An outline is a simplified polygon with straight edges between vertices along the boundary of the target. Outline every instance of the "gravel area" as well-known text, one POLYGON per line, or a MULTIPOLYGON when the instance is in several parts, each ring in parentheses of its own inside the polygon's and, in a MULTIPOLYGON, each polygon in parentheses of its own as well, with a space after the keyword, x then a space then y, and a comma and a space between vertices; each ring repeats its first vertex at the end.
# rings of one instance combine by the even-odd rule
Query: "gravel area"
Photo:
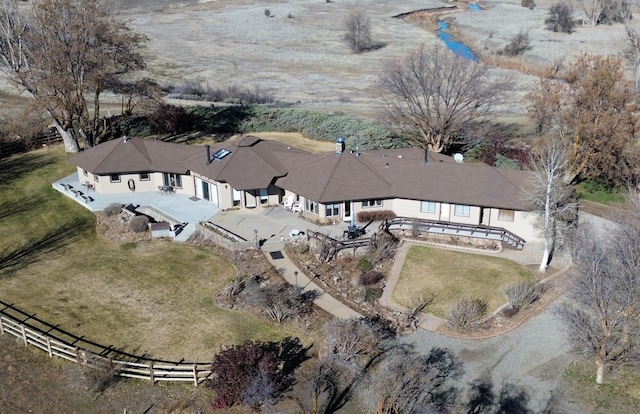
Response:
POLYGON ((578 413, 578 407, 572 407, 565 401, 561 406, 555 398, 554 393, 568 364, 572 358, 560 323, 553 315, 549 308, 528 321, 516 330, 501 336, 480 340, 463 340, 450 338, 430 331, 420 330, 405 339, 421 352, 427 352, 433 347, 444 347, 455 351, 464 363, 465 372, 462 382, 468 384, 478 378, 490 378, 493 384, 495 394, 499 394, 501 389, 507 384, 513 384, 529 398, 528 407, 535 413, 543 412, 552 399, 555 412, 565 412, 578 413))

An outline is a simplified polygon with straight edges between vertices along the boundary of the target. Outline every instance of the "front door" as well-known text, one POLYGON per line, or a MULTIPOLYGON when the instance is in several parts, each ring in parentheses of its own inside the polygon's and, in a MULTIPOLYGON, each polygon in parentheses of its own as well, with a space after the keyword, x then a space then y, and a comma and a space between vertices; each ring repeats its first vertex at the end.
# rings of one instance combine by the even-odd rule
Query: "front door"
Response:
POLYGON ((448 203, 441 203, 440 210, 440 220, 443 221, 449 221, 450 215, 450 204, 448 203))
POLYGON ((352 220, 352 201, 345 201, 343 204, 343 221, 347 222, 352 220))

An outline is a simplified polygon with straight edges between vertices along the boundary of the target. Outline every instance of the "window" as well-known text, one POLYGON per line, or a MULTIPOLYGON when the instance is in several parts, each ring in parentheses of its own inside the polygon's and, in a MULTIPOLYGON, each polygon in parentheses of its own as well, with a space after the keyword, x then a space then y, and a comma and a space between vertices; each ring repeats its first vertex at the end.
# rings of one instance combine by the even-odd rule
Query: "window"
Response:
POLYGON ((470 215, 470 206, 466 205, 455 205, 454 215, 457 216, 465 217, 469 217, 470 215))
POLYGON ((117 183, 121 181, 120 176, 119 174, 110 174, 110 182, 115 183, 117 183))
POLYGON ((268 189, 264 188, 266 189, 260 189, 259 192, 260 202, 262 205, 267 204, 268 200, 268 189))
POLYGON ((309 212, 317 215, 318 213, 318 208, 317 203, 308 199, 305 199, 305 211, 307 211, 309 212))
POLYGON ((95 174, 93 174, 93 177, 95 182, 99 182, 99 175, 95 174))
POLYGON ((498 212, 498 220, 501 221, 506 221, 513 222, 514 220, 514 211, 512 210, 507 210, 499 209, 498 212))
POLYGON ((370 207, 382 206, 382 200, 378 199, 374 199, 376 200, 366 200, 362 201, 362 206, 363 208, 370 207))
POLYGON ((331 204, 326 204, 325 206, 326 210, 325 215, 327 217, 334 216, 338 216, 339 214, 339 208, 340 204, 338 203, 335 203, 331 204))
POLYGON ((420 211, 424 213, 429 213, 434 214, 436 211, 436 203, 432 201, 421 201, 421 204, 420 211))
POLYGON ((88 172, 87 171, 83 169, 83 174, 84 176, 88 176, 88 172))
POLYGON ((163 176, 164 181, 164 185, 169 186, 176 188, 182 188, 181 179, 181 175, 177 174, 169 173, 164 173, 163 176))
POLYGON ((149 172, 143 172, 139 174, 140 178, 140 181, 148 181, 150 180, 150 176, 149 172))

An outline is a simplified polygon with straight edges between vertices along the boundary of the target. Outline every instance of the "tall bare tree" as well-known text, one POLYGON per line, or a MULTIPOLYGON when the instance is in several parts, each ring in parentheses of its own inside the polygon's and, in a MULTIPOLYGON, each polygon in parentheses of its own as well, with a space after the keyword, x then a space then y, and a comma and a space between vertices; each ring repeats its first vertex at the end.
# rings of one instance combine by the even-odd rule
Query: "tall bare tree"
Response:
POLYGON ((636 140, 636 120, 634 114, 635 108, 630 91, 624 81, 621 59, 614 57, 592 56, 584 54, 578 57, 572 64, 564 80, 542 79, 538 90, 528 95, 529 103, 529 115, 536 125, 541 136, 556 136, 566 141, 569 145, 569 161, 565 182, 595 178, 614 185, 625 185, 636 181, 639 152, 636 140))
POLYGON ((130 31, 124 23, 112 17, 94 0, 34 0, 22 6, 15 0, 2 0, 0 15, 0 67, 14 84, 31 95, 40 108, 50 117, 53 125, 62 135, 67 152, 79 151, 78 136, 82 138, 85 146, 92 146, 99 128, 100 104, 99 98, 101 93, 108 89, 116 78, 143 67, 143 61, 138 49, 146 38, 130 31), (87 96, 92 96, 93 109, 90 114, 87 96))
POLYGON ((538 216, 539 226, 544 242, 544 250, 539 269, 543 273, 548 267, 550 258, 559 239, 563 237, 572 224, 577 222, 577 203, 573 187, 565 181, 569 160, 569 151, 567 142, 561 139, 548 139, 542 141, 536 148, 532 161, 532 171, 528 198, 532 211, 538 216))
POLYGON ((346 30, 345 39, 353 52, 358 53, 370 49, 372 44, 371 35, 371 22, 366 12, 362 9, 355 9, 348 14, 344 24, 346 30))
POLYGON ((556 312, 565 323, 568 330, 570 342, 576 350, 595 361, 596 367, 596 383, 602 384, 606 369, 614 366, 639 364, 640 359, 640 217, 637 209, 635 215, 613 231, 609 237, 598 235, 588 226, 582 226, 574 244, 573 257, 574 264, 573 283, 569 297, 574 303, 561 305, 556 312))
POLYGON ((403 60, 389 62, 379 75, 378 86, 381 92, 381 101, 384 112, 391 124, 398 127, 412 146, 418 146, 437 152, 443 152, 459 135, 461 130, 473 121, 482 120, 500 100, 504 91, 509 83, 508 79, 492 79, 485 65, 473 62, 456 55, 444 48, 437 45, 431 48, 422 47, 410 54, 403 60))

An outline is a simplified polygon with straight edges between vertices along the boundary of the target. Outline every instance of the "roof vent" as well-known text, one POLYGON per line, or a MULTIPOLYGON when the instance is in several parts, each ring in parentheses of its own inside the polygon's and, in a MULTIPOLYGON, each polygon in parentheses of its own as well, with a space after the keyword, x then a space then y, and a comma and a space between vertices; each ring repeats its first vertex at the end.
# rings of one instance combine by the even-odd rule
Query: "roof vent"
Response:
POLYGON ((126 143, 127 143, 129 139, 127 135, 123 135, 123 142, 126 143))
POLYGON ((455 153, 453 156, 455 162, 459 163, 463 163, 464 159, 463 155, 460 153, 455 153))
POLYGON ((402 159, 403 157, 404 156, 400 154, 396 157, 398 157, 398 159, 402 159))
POLYGON ((389 163, 386 163, 385 166, 385 168, 389 168, 389 163))

